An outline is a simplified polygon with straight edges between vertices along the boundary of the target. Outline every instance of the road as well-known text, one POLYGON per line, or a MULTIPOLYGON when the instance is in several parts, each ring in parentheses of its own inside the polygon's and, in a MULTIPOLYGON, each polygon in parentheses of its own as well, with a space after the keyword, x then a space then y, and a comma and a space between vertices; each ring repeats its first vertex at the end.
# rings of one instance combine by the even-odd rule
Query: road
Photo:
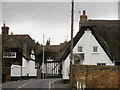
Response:
POLYGON ((23 90, 24 89, 29 90, 27 89, 33 90, 37 90, 46 89, 44 90, 48 89, 51 90, 48 88, 53 88, 49 85, 55 81, 58 81, 62 79, 33 79, 31 80, 24 80, 20 81, 10 82, 5 84, 4 83, 2 87, 3 89, 1 90, 23 90))

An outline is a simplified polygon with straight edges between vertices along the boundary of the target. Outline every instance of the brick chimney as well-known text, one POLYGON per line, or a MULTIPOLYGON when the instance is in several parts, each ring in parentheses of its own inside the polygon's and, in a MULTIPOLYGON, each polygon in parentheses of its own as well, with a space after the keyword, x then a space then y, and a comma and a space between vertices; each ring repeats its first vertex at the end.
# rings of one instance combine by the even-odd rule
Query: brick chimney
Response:
POLYGON ((1 29, 2 29, 2 35, 8 35, 9 31, 9 27, 5 26, 5 23, 4 23, 1 29))
POLYGON ((80 17, 80 23, 78 24, 81 24, 87 21, 87 17, 85 9, 84 11, 83 9, 83 13, 80 17))

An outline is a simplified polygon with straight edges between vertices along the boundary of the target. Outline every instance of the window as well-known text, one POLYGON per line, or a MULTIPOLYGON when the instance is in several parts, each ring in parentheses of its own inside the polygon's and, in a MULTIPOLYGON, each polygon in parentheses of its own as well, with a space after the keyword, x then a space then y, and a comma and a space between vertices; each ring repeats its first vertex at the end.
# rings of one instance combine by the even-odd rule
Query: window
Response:
POLYGON ((83 50, 82 46, 78 46, 78 52, 83 52, 83 51, 82 48, 83 50))
POLYGON ((98 47, 96 46, 93 47, 93 52, 98 52, 98 47))
POLYGON ((97 65, 106 65, 106 63, 97 63, 97 65))
POLYGON ((120 66, 120 62, 115 62, 115 66, 120 66))
POLYGON ((16 58, 16 52, 4 52, 3 54, 3 58, 16 58))

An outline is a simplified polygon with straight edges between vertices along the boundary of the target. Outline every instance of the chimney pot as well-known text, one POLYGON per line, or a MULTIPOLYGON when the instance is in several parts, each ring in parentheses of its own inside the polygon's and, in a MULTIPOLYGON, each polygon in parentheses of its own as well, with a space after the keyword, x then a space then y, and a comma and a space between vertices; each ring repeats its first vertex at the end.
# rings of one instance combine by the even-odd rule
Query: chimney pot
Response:
POLYGON ((83 15, 86 15, 86 11, 84 9, 83 11, 83 15))
POLYGON ((2 29, 2 36, 4 34, 8 35, 9 31, 9 27, 5 26, 5 24, 4 22, 2 29))

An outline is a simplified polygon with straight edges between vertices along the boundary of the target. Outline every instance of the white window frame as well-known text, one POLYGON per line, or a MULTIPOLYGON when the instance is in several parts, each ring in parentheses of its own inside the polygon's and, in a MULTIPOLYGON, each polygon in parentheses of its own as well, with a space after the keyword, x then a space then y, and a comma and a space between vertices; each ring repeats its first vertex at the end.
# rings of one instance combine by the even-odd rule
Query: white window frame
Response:
POLYGON ((79 53, 83 53, 83 46, 79 45, 77 47, 77 52, 79 53), (78 48, 82 48, 80 50, 80 52, 78 48))
POLYGON ((93 46, 92 49, 92 53, 99 53, 99 47, 97 46, 93 46), (98 48, 95 50, 93 49, 98 48))
POLYGON ((3 58, 16 58, 16 52, 4 52, 3 54, 3 58))

